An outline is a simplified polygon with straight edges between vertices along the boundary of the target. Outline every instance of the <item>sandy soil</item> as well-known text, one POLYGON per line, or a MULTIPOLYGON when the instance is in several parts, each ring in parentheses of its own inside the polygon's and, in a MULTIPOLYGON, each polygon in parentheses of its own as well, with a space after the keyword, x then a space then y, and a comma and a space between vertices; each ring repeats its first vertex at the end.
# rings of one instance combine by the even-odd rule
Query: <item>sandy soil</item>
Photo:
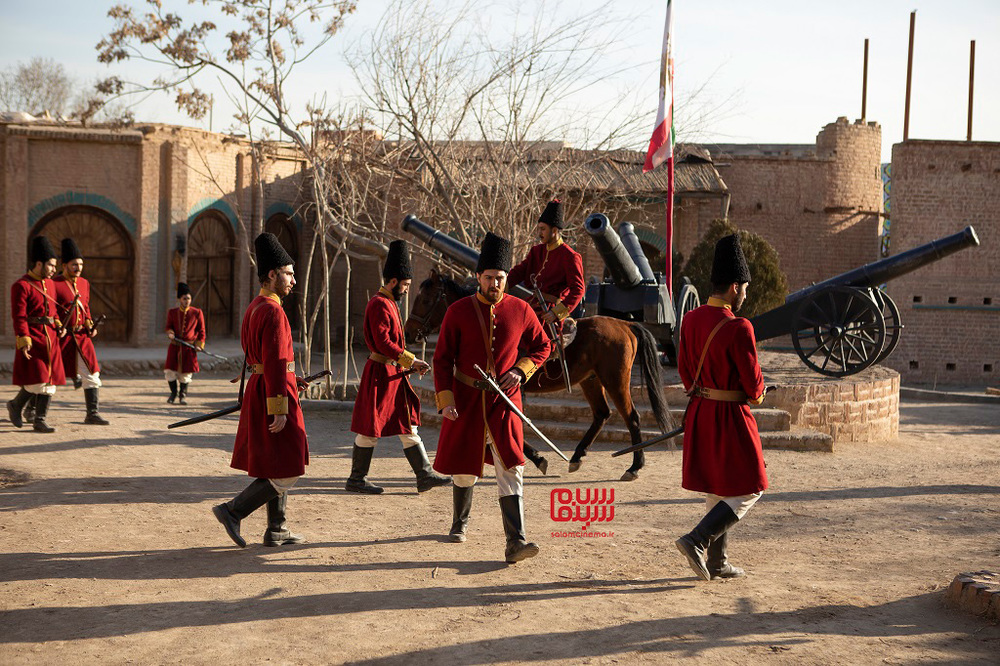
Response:
MULTIPOLYGON (((899 442, 880 445, 841 445, 835 454, 767 452, 772 489, 732 533, 730 557, 750 574, 740 581, 698 582, 672 545, 703 513, 700 498, 679 488, 680 452, 653 451, 638 482, 617 482, 627 463, 599 444, 575 475, 553 461, 555 476, 541 477, 532 468, 526 482, 528 532, 542 548, 539 557, 514 566, 504 565, 502 527, 492 480, 477 487, 468 543, 445 543, 451 516, 451 492, 445 487, 418 496, 397 440, 380 443, 370 478, 388 489, 378 497, 343 492, 350 456, 349 412, 307 413, 313 461, 288 503, 290 521, 310 542, 274 550, 259 544, 265 521, 263 510, 243 522, 251 546, 235 548, 209 510, 244 487, 247 478, 227 467, 236 421, 230 417, 180 431, 164 429, 173 420, 223 407, 235 392, 223 377, 199 377, 187 407, 165 405, 162 379, 111 380, 101 398, 112 427, 84 426, 82 392, 61 392, 49 419, 59 432, 42 435, 0 426, 0 664, 461 663, 661 663, 681 659, 697 664, 851 664, 1000 663, 1000 626, 943 607, 943 591, 958 572, 1000 568, 1000 412, 988 405, 903 403, 899 442), (614 537, 566 538, 551 535, 567 525, 550 519, 550 493, 556 488, 615 489, 615 520, 600 527, 614 537)), ((422 434, 433 451, 438 432, 429 428, 422 434)))

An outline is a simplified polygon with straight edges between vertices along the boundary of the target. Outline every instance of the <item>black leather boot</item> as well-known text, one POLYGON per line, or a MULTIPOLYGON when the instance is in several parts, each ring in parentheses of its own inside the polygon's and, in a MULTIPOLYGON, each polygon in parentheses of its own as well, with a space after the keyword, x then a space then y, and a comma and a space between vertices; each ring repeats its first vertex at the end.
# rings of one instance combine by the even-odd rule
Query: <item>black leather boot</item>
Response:
POLYGON ((686 557, 691 568, 701 579, 708 581, 711 577, 706 560, 706 552, 712 541, 726 532, 730 527, 738 522, 738 518, 729 506, 723 501, 719 501, 703 518, 697 526, 686 535, 676 540, 675 544, 679 551, 686 557))
POLYGON ((167 383, 171 392, 169 397, 167 398, 167 402, 171 404, 175 402, 177 395, 177 380, 172 380, 167 383))
POLYGON ((370 483, 365 478, 369 470, 374 450, 374 447, 360 447, 354 444, 352 455, 352 467, 350 475, 345 484, 345 490, 367 494, 382 494, 383 488, 370 483))
POLYGON ((270 547, 302 543, 304 539, 301 535, 294 534, 286 528, 285 513, 287 498, 287 493, 283 493, 267 502, 267 510, 268 526, 263 538, 263 545, 270 547))
POLYGON ((525 457, 532 462, 543 475, 543 476, 547 474, 548 461, 532 447, 524 443, 523 449, 525 457))
POLYGON ((85 424, 100 425, 109 425, 108 421, 101 417, 98 411, 99 397, 99 390, 97 387, 84 389, 85 401, 86 401, 87 415, 84 422, 85 424))
POLYGON ((515 563, 533 557, 539 553, 539 547, 535 544, 526 540, 523 524, 523 507, 521 495, 508 495, 499 499, 507 543, 505 551, 505 559, 507 563, 515 563))
POLYGON ((15 427, 19 428, 23 427, 22 412, 29 400, 33 398, 32 394, 21 387, 18 393, 12 400, 7 401, 7 406, 9 419, 15 427))
POLYGON ((187 405, 186 398, 188 383, 180 382, 179 387, 177 398, 178 403, 182 405, 187 405))
POLYGON ((432 466, 427 456, 426 451, 422 443, 402 449, 416 477, 418 493, 422 493, 436 487, 447 485, 451 483, 450 477, 443 476, 433 471, 432 466))
POLYGON ((55 432, 55 428, 48 426, 45 420, 50 402, 51 396, 44 394, 38 394, 35 399, 35 415, 33 428, 36 432, 47 433, 55 432))
POLYGON ((278 493, 268 479, 257 478, 236 497, 228 502, 215 506, 212 510, 217 519, 222 523, 233 542, 241 548, 246 546, 246 541, 240 536, 240 522, 256 510, 278 496, 278 493))
POLYGON ((26 422, 33 422, 35 417, 35 396, 31 395, 25 404, 23 412, 23 420, 26 422))
POLYGON ((474 486, 462 487, 455 485, 453 488, 453 523, 449 535, 449 540, 456 543, 461 543, 466 541, 466 535, 472 504, 474 486))
POLYGON ((727 552, 728 530, 715 539, 707 549, 707 558, 706 563, 712 580, 741 577, 745 575, 745 571, 741 568, 734 566, 727 561, 727 552))

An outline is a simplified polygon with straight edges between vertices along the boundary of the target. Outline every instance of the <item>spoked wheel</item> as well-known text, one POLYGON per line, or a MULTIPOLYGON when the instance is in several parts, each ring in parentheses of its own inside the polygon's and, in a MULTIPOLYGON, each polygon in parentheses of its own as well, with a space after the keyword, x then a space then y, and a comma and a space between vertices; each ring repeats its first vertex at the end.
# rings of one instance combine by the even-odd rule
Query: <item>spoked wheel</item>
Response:
POLYGON ((796 312, 792 324, 792 340, 797 353, 806 365, 820 374, 835 377, 841 377, 857 373, 875 363, 885 346, 886 325, 881 308, 865 289, 840 286, 826 289, 805 300, 796 312))
POLYGON ((893 352, 898 345, 902 328, 899 309, 889 295, 881 289, 875 287, 872 291, 876 304, 880 307, 886 328, 886 341, 882 351, 878 356, 875 363, 881 363, 893 352))
POLYGON ((686 276, 684 282, 677 295, 676 301, 675 322, 673 334, 673 342, 675 350, 679 350, 681 324, 685 315, 689 312, 701 306, 700 298, 697 290, 686 276))

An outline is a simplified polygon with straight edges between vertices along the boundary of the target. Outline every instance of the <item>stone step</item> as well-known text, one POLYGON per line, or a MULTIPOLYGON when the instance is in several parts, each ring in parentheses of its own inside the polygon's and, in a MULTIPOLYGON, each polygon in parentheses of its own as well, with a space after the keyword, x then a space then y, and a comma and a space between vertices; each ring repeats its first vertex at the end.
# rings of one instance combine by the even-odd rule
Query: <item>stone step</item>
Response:
MULTIPOLYGON (((803 428, 797 427, 778 431, 760 431, 762 446, 766 449, 833 452, 833 438, 827 434, 803 428)), ((585 424, 531 418, 533 422, 551 441, 569 444, 564 450, 569 456, 569 449, 581 440, 587 429, 585 424)), ((595 444, 608 443, 624 447, 632 443, 627 429, 622 425, 608 424, 602 430, 595 444)), ((432 410, 425 409, 421 413, 422 425, 439 426, 443 417, 432 410)), ((643 439, 653 438, 658 432, 643 428, 643 439)))

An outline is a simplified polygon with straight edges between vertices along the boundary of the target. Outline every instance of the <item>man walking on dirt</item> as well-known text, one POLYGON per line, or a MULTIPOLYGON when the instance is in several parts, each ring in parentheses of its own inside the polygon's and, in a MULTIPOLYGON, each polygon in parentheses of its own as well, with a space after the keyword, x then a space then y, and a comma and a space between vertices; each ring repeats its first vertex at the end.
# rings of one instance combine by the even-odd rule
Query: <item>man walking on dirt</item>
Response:
POLYGON ((483 466, 488 463, 495 467, 501 512, 506 536, 505 560, 510 564, 535 556, 539 551, 538 546, 526 541, 523 519, 523 434, 521 421, 479 375, 476 365, 492 376, 514 404, 521 406, 520 387, 548 357, 550 345, 535 314, 525 301, 504 295, 507 274, 511 261, 511 243, 489 232, 483 242, 476 272, 479 288, 476 294, 458 300, 448 308, 442 324, 433 359, 437 409, 444 416, 434 466, 436 471, 453 476, 453 522, 449 537, 455 542, 465 542, 474 485, 483 474, 483 466))
POLYGON ((240 533, 240 522, 263 505, 267 505, 267 528, 262 539, 265 547, 301 543, 303 538, 287 530, 285 519, 287 492, 303 474, 309 461, 308 444, 298 397, 300 382, 294 372, 292 337, 290 325, 280 302, 295 286, 293 261, 273 234, 264 232, 255 239, 255 251, 260 293, 247 307, 241 327, 241 341, 248 370, 252 372, 245 387, 231 466, 257 478, 237 497, 212 509, 235 544, 243 548, 247 545, 240 533))
POLYGON ((706 494, 706 515, 693 530, 676 541, 676 545, 698 577, 708 580, 743 576, 745 572, 727 561, 728 533, 732 526, 742 519, 768 486, 757 425, 748 405, 762 403, 765 389, 757 356, 753 327, 748 319, 734 316, 744 302, 751 277, 738 235, 723 237, 716 245, 711 277, 714 292, 706 304, 688 313, 682 321, 677 368, 691 401, 684 417, 683 474, 682 485, 685 489, 706 494))
POLYGON ((356 434, 352 455, 352 469, 344 488, 348 491, 379 495, 384 489, 366 480, 378 438, 397 434, 403 445, 403 451, 416 477, 418 493, 451 483, 449 479, 434 472, 416 428, 420 425, 420 402, 406 375, 408 369, 425 374, 431 367, 406 349, 398 302, 407 295, 412 278, 412 271, 406 241, 396 240, 390 243, 383 270, 384 284, 370 300, 366 308, 363 329, 365 342, 370 352, 362 374, 352 416, 351 431, 356 434))

